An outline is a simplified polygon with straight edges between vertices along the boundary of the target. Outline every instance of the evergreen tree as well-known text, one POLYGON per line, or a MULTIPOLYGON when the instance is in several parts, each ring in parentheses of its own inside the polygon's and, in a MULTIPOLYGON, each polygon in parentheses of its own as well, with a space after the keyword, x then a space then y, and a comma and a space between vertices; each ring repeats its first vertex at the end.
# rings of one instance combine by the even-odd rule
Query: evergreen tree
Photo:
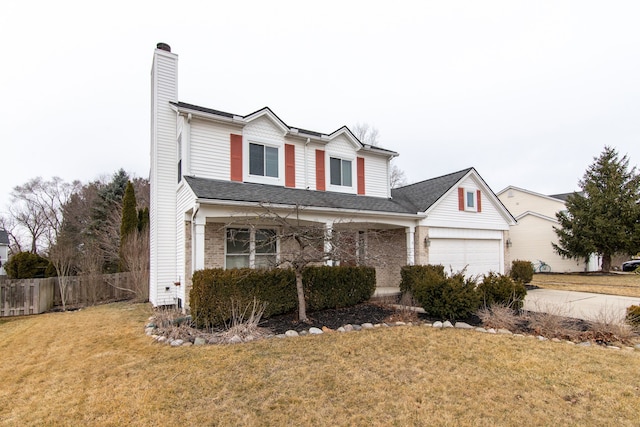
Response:
POLYGON ((124 269, 123 249, 131 235, 138 232, 138 215, 136 207, 136 199, 133 184, 129 181, 127 184, 123 199, 122 200, 122 215, 120 229, 120 270, 123 271, 124 269))
POLYGON ((594 252, 602 256, 602 272, 610 272, 612 255, 619 253, 636 253, 640 248, 640 178, 635 167, 629 169, 629 161, 626 155, 620 159, 616 150, 606 146, 601 154, 588 168, 579 184, 584 194, 575 193, 567 198, 566 210, 556 215, 560 224, 560 228, 554 228, 560 242, 553 245, 557 253, 566 258, 584 259, 594 252))
POLYGON ((138 210, 138 231, 141 232, 145 231, 148 228, 150 220, 149 217, 149 207, 145 207, 138 210))

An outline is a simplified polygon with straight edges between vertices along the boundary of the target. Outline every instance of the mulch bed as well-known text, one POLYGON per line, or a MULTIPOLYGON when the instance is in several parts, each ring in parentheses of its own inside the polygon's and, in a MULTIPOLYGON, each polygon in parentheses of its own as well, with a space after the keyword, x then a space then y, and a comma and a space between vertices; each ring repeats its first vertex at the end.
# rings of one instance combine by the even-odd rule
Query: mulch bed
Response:
MULTIPOLYGON (((408 314, 385 305, 369 302, 350 307, 335 309, 330 309, 306 313, 309 319, 309 323, 303 322, 299 322, 297 312, 274 316, 270 318, 261 320, 260 327, 271 329, 275 334, 281 334, 289 330, 295 330, 299 332, 314 327, 321 328, 325 326, 331 329, 336 329, 347 324, 358 325, 365 323, 377 324, 376 323, 417 320, 418 321, 433 321, 442 319, 432 319, 424 315, 412 313, 408 314)), ((463 320, 473 325, 480 325, 480 319, 475 317, 463 320)))

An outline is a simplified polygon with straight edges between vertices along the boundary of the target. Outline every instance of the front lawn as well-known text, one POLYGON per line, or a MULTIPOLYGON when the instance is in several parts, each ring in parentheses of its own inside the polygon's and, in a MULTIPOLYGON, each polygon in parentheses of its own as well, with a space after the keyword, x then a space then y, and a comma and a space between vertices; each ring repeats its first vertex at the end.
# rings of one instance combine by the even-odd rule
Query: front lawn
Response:
POLYGON ((1 425, 228 425, 391 426, 432 425, 594 425, 637 425, 640 396, 640 350, 609 350, 596 346, 590 348, 513 336, 484 334, 467 330, 427 328, 423 326, 383 328, 351 333, 338 333, 283 339, 274 338, 246 344, 175 348, 155 342, 143 333, 143 326, 152 312, 148 304, 117 303, 71 312, 26 317, 0 325, 1 366, 0 421, 1 425))
POLYGON ((534 274, 531 284, 542 288, 596 293, 635 297, 640 297, 640 275, 629 273, 612 273, 608 274, 592 273, 578 273, 574 274, 534 274))

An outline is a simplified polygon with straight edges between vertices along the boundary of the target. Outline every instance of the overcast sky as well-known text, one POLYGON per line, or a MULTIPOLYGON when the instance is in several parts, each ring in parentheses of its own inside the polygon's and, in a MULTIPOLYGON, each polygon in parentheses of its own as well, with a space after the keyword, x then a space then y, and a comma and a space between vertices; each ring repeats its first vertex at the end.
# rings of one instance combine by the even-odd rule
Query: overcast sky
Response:
POLYGON ((545 194, 574 191, 586 168, 607 144, 630 157, 632 166, 640 164, 640 1, 325 1, 133 1, 80 1, 5 1, 0 14, 1 61, 0 66, 0 211, 5 209, 12 188, 37 176, 89 181, 123 168, 134 176, 149 177, 150 73, 153 51, 157 42, 167 42, 179 56, 179 100, 244 116, 267 105, 288 125, 328 133, 346 124, 367 123, 378 129, 381 146, 401 153, 397 163, 412 183, 473 166, 496 193, 510 184, 545 194))

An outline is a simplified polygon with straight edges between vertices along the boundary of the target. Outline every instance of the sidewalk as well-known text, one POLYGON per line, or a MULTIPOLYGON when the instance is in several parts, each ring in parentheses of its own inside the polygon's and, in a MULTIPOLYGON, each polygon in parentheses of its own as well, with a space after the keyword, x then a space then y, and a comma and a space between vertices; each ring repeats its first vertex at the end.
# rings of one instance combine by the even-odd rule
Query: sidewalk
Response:
POLYGON ((625 318, 627 306, 636 305, 640 305, 640 298, 569 291, 542 289, 528 290, 524 305, 524 310, 539 312, 548 312, 559 315, 587 320, 621 320, 625 318))

